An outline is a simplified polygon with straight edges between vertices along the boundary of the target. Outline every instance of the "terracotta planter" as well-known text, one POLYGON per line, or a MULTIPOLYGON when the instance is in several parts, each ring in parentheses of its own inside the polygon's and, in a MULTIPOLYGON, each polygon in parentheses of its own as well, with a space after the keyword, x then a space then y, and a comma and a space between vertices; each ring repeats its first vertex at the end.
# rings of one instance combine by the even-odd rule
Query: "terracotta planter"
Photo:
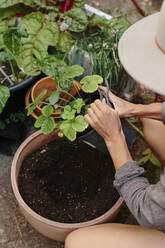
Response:
MULTIPOLYGON (((47 97, 49 97, 54 90, 56 90, 56 83, 49 77, 45 77, 41 79, 31 88, 30 92, 28 92, 26 98, 29 97, 27 98, 31 97, 31 100, 34 101, 41 93, 45 88, 47 90, 47 92, 43 98, 40 100, 44 101, 47 97)), ((73 85, 69 91, 69 94, 74 95, 79 89, 80 91, 81 86, 77 81, 73 80, 73 85)), ((67 101, 70 97, 70 96, 64 93, 61 93, 60 95, 62 99, 65 99, 58 102, 61 104, 63 102, 67 101)), ((41 104, 39 104, 36 108, 35 110, 38 116, 39 115, 40 115, 42 110, 41 109, 41 104)), ((54 112, 53 112, 52 116, 55 117, 59 116, 61 113, 60 109, 58 109, 54 112)), ((24 101, 27 102, 27 100, 24 101)))
POLYGON ((21 144, 16 153, 13 160, 11 171, 11 180, 13 191, 19 206, 22 213, 30 224, 39 232, 45 236, 54 240, 64 241, 67 235, 72 231, 82 227, 90 226, 96 224, 107 222, 113 219, 119 211, 124 200, 120 197, 113 207, 111 208, 104 214, 99 217, 89 221, 80 223, 68 224, 53 221, 45 218, 41 216, 35 212, 25 203, 20 194, 18 186, 18 178, 20 170, 22 163, 26 156, 27 156, 34 151, 38 149, 43 145, 55 139, 59 139, 56 130, 53 134, 49 135, 44 135, 39 131, 38 131, 30 136, 21 144))

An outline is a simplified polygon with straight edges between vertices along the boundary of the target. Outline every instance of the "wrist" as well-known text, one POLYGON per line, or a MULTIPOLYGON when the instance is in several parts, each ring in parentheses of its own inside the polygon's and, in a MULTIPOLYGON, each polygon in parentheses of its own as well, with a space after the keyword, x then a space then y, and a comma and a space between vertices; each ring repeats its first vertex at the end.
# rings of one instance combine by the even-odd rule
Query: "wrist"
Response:
POLYGON ((162 112, 162 104, 160 103, 152 103, 150 104, 136 104, 136 108, 134 108, 133 114, 132 116, 148 118, 151 118, 159 120, 163 119, 162 118, 161 114, 162 112))
POLYGON ((121 166, 127 162, 132 161, 132 158, 128 149, 123 131, 120 132, 122 133, 117 133, 119 134, 115 136, 115 139, 105 141, 108 149, 112 158, 114 165, 115 169, 118 170, 121 166))

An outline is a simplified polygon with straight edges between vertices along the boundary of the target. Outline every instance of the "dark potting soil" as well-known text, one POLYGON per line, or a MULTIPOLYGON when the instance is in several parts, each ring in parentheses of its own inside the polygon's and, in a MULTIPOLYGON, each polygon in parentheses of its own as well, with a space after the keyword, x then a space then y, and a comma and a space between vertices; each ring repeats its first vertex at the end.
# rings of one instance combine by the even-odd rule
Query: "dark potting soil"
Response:
POLYGON ((43 146, 38 150, 26 157, 23 163, 19 178, 19 186, 20 192, 25 202, 36 212, 42 216, 52 220, 64 223, 74 223, 87 221, 100 216, 112 207, 119 197, 118 192, 113 188, 114 172, 112 160, 81 141, 70 142, 65 139, 58 139, 43 146))

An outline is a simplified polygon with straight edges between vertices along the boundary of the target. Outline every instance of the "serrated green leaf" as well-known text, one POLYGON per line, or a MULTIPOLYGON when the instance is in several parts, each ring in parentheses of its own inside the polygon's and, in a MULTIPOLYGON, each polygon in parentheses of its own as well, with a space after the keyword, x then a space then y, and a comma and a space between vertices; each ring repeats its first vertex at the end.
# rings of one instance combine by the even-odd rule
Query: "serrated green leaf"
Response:
POLYGON ((153 164, 156 166, 161 167, 162 165, 162 163, 158 160, 154 154, 153 154, 150 156, 150 160, 152 163, 153 164))
POLYGON ((55 126, 55 122, 53 118, 54 117, 49 117, 51 116, 47 117, 45 121, 43 123, 41 127, 41 131, 45 134, 49 134, 50 133, 54 130, 55 126))
POLYGON ((3 35, 4 33, 7 29, 7 21, 0 21, 0 49, 3 49, 5 46, 3 39, 3 35))
POLYGON ((54 90, 48 99, 50 104, 53 105, 58 102, 60 94, 60 93, 57 89, 55 92, 54 90))
POLYGON ((78 65, 73 65, 71 66, 67 66, 64 70, 64 77, 68 79, 75 78, 76 76, 80 76, 81 75, 84 73, 84 68, 78 65))
POLYGON ((64 107, 64 111, 61 116, 63 119, 72 120, 73 120, 75 116, 76 110, 71 108, 68 104, 67 106, 64 107))
POLYGON ((59 129, 60 127, 60 131, 61 129, 63 133, 70 141, 74 141, 76 138, 76 132, 72 127, 72 120, 68 120, 64 121, 61 123, 59 129))
POLYGON ((86 0, 74 0, 74 2, 73 7, 82 8, 84 7, 85 1, 86 0))
POLYGON ((91 93, 97 90, 98 88, 98 84, 101 84, 103 82, 103 78, 101 76, 97 75, 90 75, 92 76, 87 76, 83 78, 80 82, 83 86, 82 85, 82 89, 84 92, 91 93))
POLYGON ((7 101, 10 96, 10 92, 8 87, 1 85, 0 86, 0 114, 1 114, 5 106, 7 101))
POLYGON ((85 30, 88 24, 88 18, 86 14, 82 9, 78 8, 73 8, 70 10, 65 12, 64 17, 64 22, 69 26, 69 30, 75 32, 81 32, 85 30))
POLYGON ((85 121, 83 116, 81 115, 77 116, 73 121, 72 124, 72 128, 76 131, 81 132, 85 130, 88 126, 88 123, 85 121))
POLYGON ((28 35, 30 35, 26 38, 23 38, 21 42, 22 43, 20 51, 20 54, 17 59, 18 66, 22 69, 25 74, 30 75, 38 75, 40 72, 40 68, 37 62, 39 61, 43 61, 48 55, 48 47, 50 46, 54 46, 57 44, 59 37, 59 27, 57 23, 55 22, 46 22, 46 15, 41 13, 42 12, 34 12, 22 18, 20 22, 19 27, 23 30, 27 31, 28 35))
POLYGON ((47 119, 47 117, 43 115, 42 115, 40 116, 39 116, 37 120, 36 120, 34 125, 36 128, 40 128, 45 120, 47 119))
POLYGON ((45 117, 49 117, 53 112, 53 107, 51 105, 47 105, 42 108, 42 113, 45 117))
POLYGON ((73 84, 73 80, 69 80, 65 79, 64 80, 60 80, 59 83, 58 81, 60 89, 65 91, 69 91, 71 88, 73 84))
POLYGON ((61 52, 65 53, 69 51, 70 51, 71 48, 75 42, 72 38, 72 37, 69 32, 65 31, 65 32, 60 33, 59 40, 56 46, 56 49, 61 52))

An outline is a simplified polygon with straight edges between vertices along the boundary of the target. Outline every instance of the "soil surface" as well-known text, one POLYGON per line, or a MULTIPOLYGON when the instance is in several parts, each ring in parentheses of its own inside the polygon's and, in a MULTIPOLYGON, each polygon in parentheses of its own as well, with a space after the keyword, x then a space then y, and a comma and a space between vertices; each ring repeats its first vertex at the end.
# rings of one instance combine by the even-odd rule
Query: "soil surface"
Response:
POLYGON ((90 220, 100 216, 112 207, 119 197, 119 196, 113 186, 114 174, 113 164, 109 157, 106 156, 80 141, 70 142, 65 139, 59 139, 43 146, 25 159, 23 165, 19 179, 19 186, 21 195, 27 204, 36 212, 42 216, 55 221, 66 223, 71 223, 82 222, 90 220))

